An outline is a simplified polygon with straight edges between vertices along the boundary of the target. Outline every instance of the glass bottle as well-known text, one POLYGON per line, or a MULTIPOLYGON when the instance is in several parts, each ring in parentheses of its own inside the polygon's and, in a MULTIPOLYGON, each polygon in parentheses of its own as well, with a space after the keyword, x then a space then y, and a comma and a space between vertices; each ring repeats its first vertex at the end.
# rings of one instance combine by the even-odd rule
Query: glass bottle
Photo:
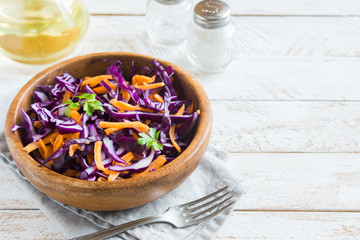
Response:
POLYGON ((218 72, 225 68, 232 60, 234 53, 233 45, 235 29, 231 19, 230 7, 225 2, 213 0, 204 0, 206 1, 199 2, 194 9, 194 13, 193 20, 190 25, 187 42, 187 55, 189 60, 194 66, 200 70, 208 72, 218 72))
POLYGON ((71 52, 85 33, 88 25, 88 13, 86 8, 80 0, 0 0, 0 50, 6 55, 16 61, 28 63, 43 63, 52 61, 58 59, 71 52))
POLYGON ((186 36, 187 28, 191 18, 192 6, 192 0, 149 0, 146 12, 146 30, 151 40, 155 43, 159 45, 174 45, 179 43, 185 40, 186 36))

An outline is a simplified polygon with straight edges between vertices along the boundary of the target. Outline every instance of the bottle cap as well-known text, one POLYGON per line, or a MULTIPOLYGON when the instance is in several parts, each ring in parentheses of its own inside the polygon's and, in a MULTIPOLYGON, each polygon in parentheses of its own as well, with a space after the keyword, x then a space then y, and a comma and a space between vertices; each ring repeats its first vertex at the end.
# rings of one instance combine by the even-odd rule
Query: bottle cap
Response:
POLYGON ((199 2, 196 6, 194 10, 194 22, 198 25, 204 28, 211 29, 219 28, 224 26, 228 24, 230 22, 231 18, 231 14, 229 5, 224 2, 216 0, 204 0, 206 1, 199 2))
POLYGON ((156 2, 167 5, 171 5, 176 4, 183 1, 184 0, 155 0, 156 2))

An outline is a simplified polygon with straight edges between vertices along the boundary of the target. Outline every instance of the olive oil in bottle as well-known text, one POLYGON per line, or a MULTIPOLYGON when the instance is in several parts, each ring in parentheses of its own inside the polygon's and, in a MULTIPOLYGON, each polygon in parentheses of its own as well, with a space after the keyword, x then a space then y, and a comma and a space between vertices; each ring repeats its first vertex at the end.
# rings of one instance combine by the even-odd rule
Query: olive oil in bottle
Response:
POLYGON ((27 63, 44 63, 56 60, 71 52, 85 33, 88 25, 88 14, 86 9, 80 0, 0 0, 0 49, 6 55, 14 60, 27 63))

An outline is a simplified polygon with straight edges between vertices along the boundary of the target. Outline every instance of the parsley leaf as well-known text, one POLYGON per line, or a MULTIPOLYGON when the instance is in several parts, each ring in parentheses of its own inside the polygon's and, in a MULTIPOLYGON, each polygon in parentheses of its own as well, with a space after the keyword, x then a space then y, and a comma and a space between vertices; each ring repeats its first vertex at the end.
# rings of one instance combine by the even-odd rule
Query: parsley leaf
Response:
POLYGON ((163 146, 162 144, 157 142, 157 141, 159 137, 160 131, 156 132, 157 131, 153 128, 150 128, 148 132, 148 134, 143 133, 139 133, 140 138, 138 138, 137 143, 141 145, 146 145, 147 149, 148 148, 152 147, 155 151, 163 150, 163 146))
POLYGON ((67 105, 65 112, 66 116, 70 116, 71 109, 75 109, 83 105, 83 109, 90 117, 94 111, 97 110, 104 111, 104 110, 100 101, 96 100, 96 94, 93 94, 85 93, 79 96, 75 96, 72 98, 77 98, 80 100, 79 101, 74 103, 72 100, 68 99, 64 104, 67 105), (85 101, 81 101, 84 99, 85 99, 85 101))

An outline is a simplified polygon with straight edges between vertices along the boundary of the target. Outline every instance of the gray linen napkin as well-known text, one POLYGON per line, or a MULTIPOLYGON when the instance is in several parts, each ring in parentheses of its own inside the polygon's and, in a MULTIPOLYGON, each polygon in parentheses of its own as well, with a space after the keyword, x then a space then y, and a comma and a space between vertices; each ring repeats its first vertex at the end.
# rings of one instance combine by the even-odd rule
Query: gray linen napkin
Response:
MULTIPOLYGON (((19 170, 13 161, 6 144, 4 134, 0 134, 0 162, 2 162, 10 175, 21 185, 26 193, 64 236, 67 238, 71 238, 86 234, 141 218, 161 214, 170 206, 181 204, 196 199, 212 192, 226 185, 228 185, 233 192, 234 199, 237 200, 244 194, 246 189, 240 176, 227 168, 224 162, 228 159, 228 154, 213 147, 209 146, 199 166, 187 180, 174 190, 163 197, 146 205, 127 210, 108 212, 97 212, 84 210, 65 205, 54 200, 42 193, 29 183, 19 170)), ((232 209, 230 209, 211 219, 197 225, 182 229, 176 229, 170 225, 166 224, 151 224, 144 226, 138 227, 118 235, 118 236, 111 239, 151 239, 158 240, 164 239, 168 240, 177 239, 211 239, 215 237, 217 232, 224 223, 232 209)))

